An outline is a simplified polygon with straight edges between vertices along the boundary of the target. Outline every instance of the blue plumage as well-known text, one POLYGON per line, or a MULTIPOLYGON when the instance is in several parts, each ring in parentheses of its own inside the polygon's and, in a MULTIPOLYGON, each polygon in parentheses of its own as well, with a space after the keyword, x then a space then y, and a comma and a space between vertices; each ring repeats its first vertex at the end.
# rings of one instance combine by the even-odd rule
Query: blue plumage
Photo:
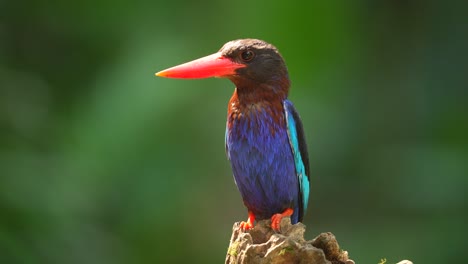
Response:
MULTIPOLYGON (((264 103, 243 112, 241 116, 233 114, 228 115, 228 124, 226 130, 226 141, 227 155, 230 160, 236 184, 242 196, 245 206, 254 213, 257 219, 266 219, 277 213, 282 212, 289 207, 295 210, 290 220, 294 223, 301 221, 306 208, 309 192, 309 183, 299 147, 304 135, 298 136, 296 126, 299 121, 291 101, 285 100, 279 105, 264 103)), ((298 132, 302 132, 302 126, 298 132)))
POLYGON ((308 205, 309 193, 310 189, 309 174, 309 169, 307 148, 305 144, 305 140, 303 132, 302 124, 298 114, 293 105, 289 100, 285 100, 284 103, 285 112, 287 124, 288 134, 292 151, 293 151, 296 173, 299 183, 299 193, 301 197, 300 202, 301 202, 300 207, 303 210, 300 219, 307 209, 308 205))

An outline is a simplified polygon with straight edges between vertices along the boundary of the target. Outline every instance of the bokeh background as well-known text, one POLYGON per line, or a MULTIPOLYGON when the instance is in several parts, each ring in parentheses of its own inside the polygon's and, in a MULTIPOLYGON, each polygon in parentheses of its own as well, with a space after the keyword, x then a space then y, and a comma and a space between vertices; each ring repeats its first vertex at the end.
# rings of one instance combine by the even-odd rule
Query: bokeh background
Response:
POLYGON ((0 263, 223 263, 233 223, 248 216, 232 179, 230 167, 224 152, 224 134, 227 103, 234 87, 225 79, 179 80, 155 78, 156 71, 215 52, 228 40, 250 37, 267 40, 279 48, 288 65, 293 86, 289 95, 302 117, 308 141, 312 173, 310 207, 306 216, 307 238, 311 239, 321 232, 332 231, 356 263, 377 263, 384 257, 391 263, 408 258, 417 263, 464 263, 466 249, 468 149, 468 84, 467 63, 468 31, 467 2, 417 1, 306 1, 299 3, 284 1, 125 1, 89 0, 78 1, 2 0, 0 4, 0 263))

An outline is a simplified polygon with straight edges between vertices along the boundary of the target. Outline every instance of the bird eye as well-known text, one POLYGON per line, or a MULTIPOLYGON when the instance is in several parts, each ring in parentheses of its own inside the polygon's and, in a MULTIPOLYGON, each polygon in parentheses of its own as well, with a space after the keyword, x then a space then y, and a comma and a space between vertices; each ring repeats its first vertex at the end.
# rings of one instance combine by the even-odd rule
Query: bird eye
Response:
POLYGON ((250 61, 254 58, 255 54, 254 52, 250 50, 245 50, 247 51, 243 51, 240 55, 241 59, 245 62, 249 62, 250 61))

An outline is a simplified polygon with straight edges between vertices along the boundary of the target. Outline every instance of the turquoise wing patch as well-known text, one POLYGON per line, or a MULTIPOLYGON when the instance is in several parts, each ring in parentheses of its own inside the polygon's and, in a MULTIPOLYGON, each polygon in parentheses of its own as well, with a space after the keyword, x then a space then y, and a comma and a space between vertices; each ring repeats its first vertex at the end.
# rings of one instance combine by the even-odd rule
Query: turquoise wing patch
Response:
POLYGON ((303 132, 302 124, 300 118, 291 102, 286 99, 284 103, 285 114, 289 140, 294 157, 296 172, 298 178, 300 191, 302 198, 302 206, 303 211, 301 215, 304 215, 308 205, 310 187, 308 171, 309 169, 307 149, 303 132))

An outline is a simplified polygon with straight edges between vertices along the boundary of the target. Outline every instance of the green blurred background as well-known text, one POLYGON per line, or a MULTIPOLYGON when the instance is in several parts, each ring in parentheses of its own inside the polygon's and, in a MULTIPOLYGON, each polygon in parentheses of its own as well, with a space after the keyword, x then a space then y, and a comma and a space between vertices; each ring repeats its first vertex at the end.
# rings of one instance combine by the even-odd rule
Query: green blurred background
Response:
POLYGON ((418 263, 463 263, 466 244, 468 151, 467 2, 459 4, 436 1, 334 1, 297 3, 284 1, 128 1, 86 0, 82 1, 0 0, 0 263, 223 263, 234 221, 246 220, 247 214, 232 178, 229 164, 224 153, 224 137, 226 106, 234 87, 225 79, 179 80, 155 78, 156 71, 215 52, 228 40, 248 37, 264 39, 278 47, 287 61, 293 86, 289 95, 302 117, 308 141, 312 172, 310 208, 305 218, 308 240, 323 232, 331 230, 357 263, 376 263, 385 257, 390 264, 406 258, 418 263))

